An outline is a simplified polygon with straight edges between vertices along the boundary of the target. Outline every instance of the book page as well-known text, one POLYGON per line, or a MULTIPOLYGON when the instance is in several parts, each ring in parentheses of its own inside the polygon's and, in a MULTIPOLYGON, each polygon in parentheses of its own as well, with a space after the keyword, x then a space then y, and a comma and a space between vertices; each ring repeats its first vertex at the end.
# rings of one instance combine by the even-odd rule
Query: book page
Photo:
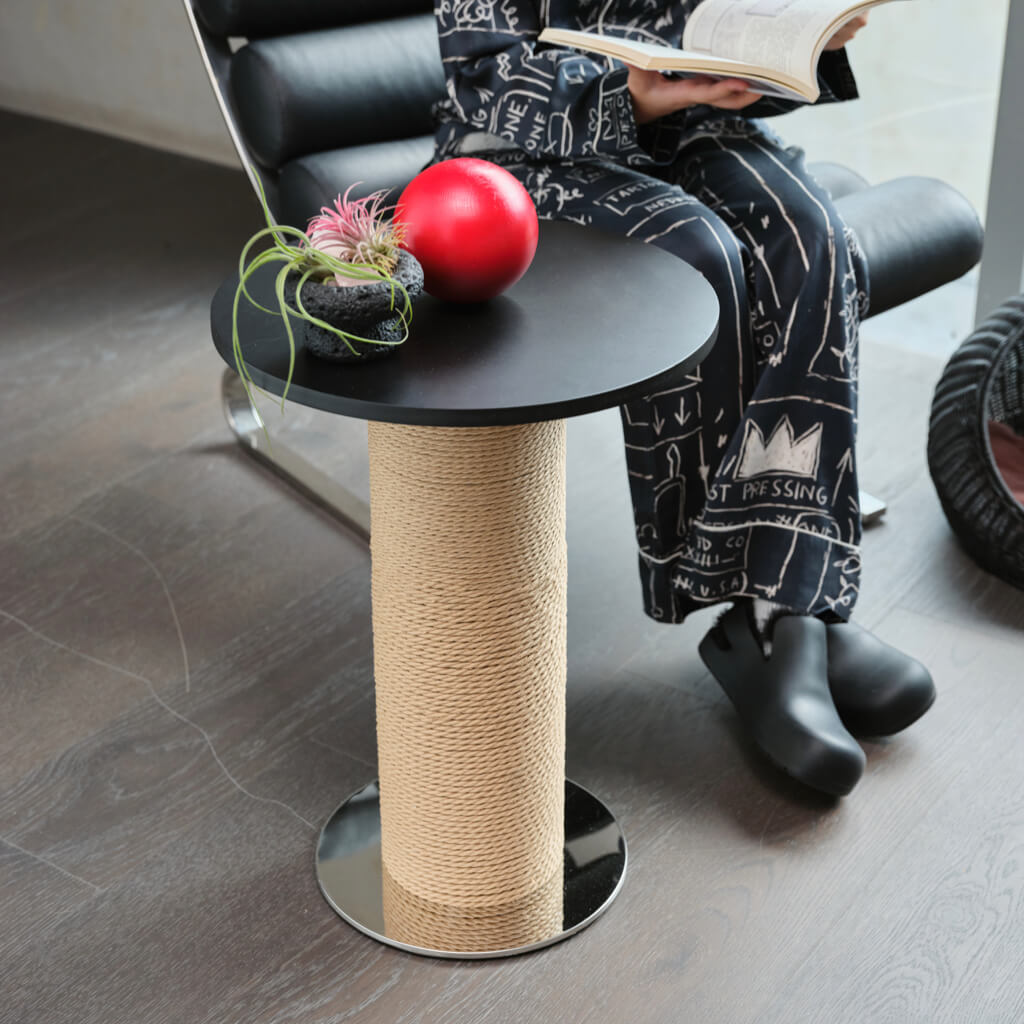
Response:
POLYGON ((815 84, 809 89, 797 80, 784 74, 716 55, 676 49, 663 44, 629 39, 618 35, 589 33, 584 31, 546 27, 538 36, 539 42, 578 48, 611 57, 640 68, 657 70, 675 77, 710 76, 720 78, 741 78, 747 80, 755 90, 764 94, 799 100, 813 101, 817 94, 815 84))
POLYGON ((813 77, 819 49, 831 34, 830 28, 837 27, 860 11, 884 0, 743 0, 705 0, 690 14, 683 36, 683 45, 687 50, 708 53, 780 70, 803 79, 810 73, 813 77))

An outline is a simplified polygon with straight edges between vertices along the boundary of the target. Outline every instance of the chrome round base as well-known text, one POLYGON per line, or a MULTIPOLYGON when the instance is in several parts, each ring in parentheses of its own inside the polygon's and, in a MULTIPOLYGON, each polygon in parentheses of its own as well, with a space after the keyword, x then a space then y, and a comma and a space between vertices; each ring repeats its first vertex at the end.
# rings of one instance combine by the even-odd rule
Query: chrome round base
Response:
POLYGON ((617 895, 623 883, 627 862, 626 842, 617 822, 602 802, 581 787, 566 780, 564 863, 562 898, 562 928, 554 934, 537 936, 535 941, 509 948, 478 950, 425 948, 389 936, 384 911, 379 789, 375 781, 346 800, 325 824, 319 840, 316 859, 318 883, 328 903, 351 925, 378 941, 412 953, 434 957, 476 959, 510 956, 536 950, 565 939, 586 927, 605 911, 617 895))

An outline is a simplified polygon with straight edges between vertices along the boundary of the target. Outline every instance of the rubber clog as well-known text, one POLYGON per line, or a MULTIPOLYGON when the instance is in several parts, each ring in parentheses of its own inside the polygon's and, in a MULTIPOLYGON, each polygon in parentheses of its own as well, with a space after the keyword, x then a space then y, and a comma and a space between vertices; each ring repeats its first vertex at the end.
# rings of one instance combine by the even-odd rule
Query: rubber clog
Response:
POLYGON ((924 665, 851 622, 827 624, 828 678, 834 704, 841 719, 850 732, 862 736, 888 736, 903 730, 921 717, 935 703, 936 691, 932 677, 924 665))
POLYGON ((755 636, 747 609, 739 604, 726 612, 699 644, 700 655, 733 704, 754 742, 772 761, 797 780, 817 790, 836 796, 848 795, 862 776, 866 761, 863 751, 841 721, 832 699, 827 676, 828 656, 826 624, 812 617, 791 615, 778 619, 774 626, 771 655, 766 659, 755 636))

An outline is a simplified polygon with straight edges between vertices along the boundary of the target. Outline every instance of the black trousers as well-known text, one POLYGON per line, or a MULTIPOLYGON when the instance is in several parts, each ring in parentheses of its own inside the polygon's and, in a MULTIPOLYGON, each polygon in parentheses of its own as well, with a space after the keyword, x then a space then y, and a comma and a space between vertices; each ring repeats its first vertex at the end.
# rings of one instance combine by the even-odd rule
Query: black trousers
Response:
POLYGON ((507 167, 528 189, 542 218, 570 220, 641 239, 665 249, 697 268, 714 287, 721 305, 720 334, 711 355, 678 387, 630 403, 621 409, 645 607, 655 619, 676 623, 697 607, 739 597, 765 597, 796 611, 848 617, 858 593, 860 524, 855 454, 859 322, 867 307, 867 272, 862 253, 825 192, 806 171, 801 151, 786 147, 760 122, 729 116, 695 123, 671 140, 672 157, 645 172, 608 162, 534 161, 518 151, 472 152, 507 167))

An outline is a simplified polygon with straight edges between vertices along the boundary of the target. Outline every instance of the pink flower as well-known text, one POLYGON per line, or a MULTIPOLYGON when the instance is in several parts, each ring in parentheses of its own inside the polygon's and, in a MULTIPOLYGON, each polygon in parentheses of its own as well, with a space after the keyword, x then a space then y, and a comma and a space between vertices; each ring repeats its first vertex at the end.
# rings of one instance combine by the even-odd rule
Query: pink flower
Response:
MULTIPOLYGON (((370 266, 390 273, 396 265, 401 238, 399 228, 386 218, 385 191, 378 191, 359 199, 348 199, 354 184, 335 200, 333 207, 322 207, 320 214, 310 220, 307 232, 313 247, 343 262, 370 266)), ((338 285, 363 283, 339 273, 335 275, 338 285)))

